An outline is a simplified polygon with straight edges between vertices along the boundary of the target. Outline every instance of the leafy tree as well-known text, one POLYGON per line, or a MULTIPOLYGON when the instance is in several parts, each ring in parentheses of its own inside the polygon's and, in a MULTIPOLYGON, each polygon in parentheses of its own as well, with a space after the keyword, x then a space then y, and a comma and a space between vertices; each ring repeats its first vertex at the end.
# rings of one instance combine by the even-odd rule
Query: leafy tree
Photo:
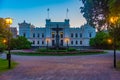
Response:
POLYGON ((22 36, 17 37, 19 38, 15 38, 11 39, 11 48, 18 49, 26 49, 31 48, 31 42, 27 40, 28 39, 22 36))
POLYGON ((95 37, 95 38, 90 39, 90 45, 97 48, 104 48, 102 49, 106 48, 110 48, 112 46, 109 46, 113 44, 111 42, 109 45, 108 40, 109 39, 111 39, 112 41, 112 39, 108 33, 106 32, 98 32, 95 37))
POLYGON ((7 29, 10 28, 6 25, 5 20, 6 19, 0 18, 0 51, 2 51, 7 48, 7 44, 3 43, 3 40, 6 40, 7 43, 8 40, 8 36, 9 38, 12 37, 10 31, 7 29))
POLYGON ((83 1, 82 2, 84 6, 79 8, 81 9, 81 12, 85 18, 88 24, 92 25, 90 26, 95 26, 96 27, 98 31, 100 31, 105 28, 108 24, 109 8, 108 4, 109 0, 81 0, 79 1, 83 1))

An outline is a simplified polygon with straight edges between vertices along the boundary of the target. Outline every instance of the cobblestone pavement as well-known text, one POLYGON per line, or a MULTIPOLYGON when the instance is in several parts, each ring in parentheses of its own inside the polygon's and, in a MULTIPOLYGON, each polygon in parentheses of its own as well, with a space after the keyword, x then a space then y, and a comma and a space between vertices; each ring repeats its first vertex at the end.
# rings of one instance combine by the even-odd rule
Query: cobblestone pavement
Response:
MULTIPOLYGON (((120 71, 115 70, 113 67, 113 52, 109 51, 109 54, 92 55, 84 56, 49 56, 18 56, 12 55, 12 59, 18 62, 19 64, 16 68, 5 73, 4 73, 0 76, 0 80, 120 80, 120 71)), ((120 53, 118 52, 117 56, 119 60, 120 58, 120 53)))

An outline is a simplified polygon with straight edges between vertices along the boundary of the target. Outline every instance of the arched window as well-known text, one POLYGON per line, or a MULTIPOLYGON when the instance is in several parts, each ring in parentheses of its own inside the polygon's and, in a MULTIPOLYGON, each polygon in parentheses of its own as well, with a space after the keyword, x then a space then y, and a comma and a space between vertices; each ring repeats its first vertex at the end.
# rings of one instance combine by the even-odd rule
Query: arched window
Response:
POLYGON ((89 33, 89 37, 91 38, 92 37, 92 33, 89 33))

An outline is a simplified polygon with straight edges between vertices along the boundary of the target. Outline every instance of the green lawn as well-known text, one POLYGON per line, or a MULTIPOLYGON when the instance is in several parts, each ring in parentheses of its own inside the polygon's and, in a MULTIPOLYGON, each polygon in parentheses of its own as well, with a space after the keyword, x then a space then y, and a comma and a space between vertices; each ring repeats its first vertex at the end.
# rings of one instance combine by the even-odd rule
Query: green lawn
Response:
POLYGON ((120 61, 118 61, 117 63, 117 67, 120 71, 120 61))
MULTIPOLYGON (((8 68, 8 61, 5 59, 0 59, 0 74, 6 71, 11 70, 9 69, 8 68)), ((11 64, 11 69, 12 69, 18 64, 16 62, 12 61, 11 64)))
POLYGON ((51 52, 46 53, 42 52, 44 53, 32 53, 28 52, 30 53, 22 52, 13 52, 11 53, 15 55, 28 56, 72 56, 85 55, 94 55, 101 54, 105 54, 107 52, 85 52, 71 53, 72 52, 67 53, 61 52, 63 53, 59 52, 53 52, 49 53, 51 52))

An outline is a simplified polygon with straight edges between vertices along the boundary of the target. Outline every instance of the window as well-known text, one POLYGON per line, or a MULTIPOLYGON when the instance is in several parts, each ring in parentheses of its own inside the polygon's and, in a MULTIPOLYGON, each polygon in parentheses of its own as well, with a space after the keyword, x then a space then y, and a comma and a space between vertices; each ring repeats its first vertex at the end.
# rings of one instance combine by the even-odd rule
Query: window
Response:
POLYGON ((71 33, 71 37, 73 38, 73 33, 71 33))
POLYGON ((78 43, 78 41, 76 41, 76 46, 78 43))
POLYGON ((75 35, 77 39, 78 35, 78 34, 76 33, 75 35))
POLYGON ((80 33, 80 38, 82 38, 82 33, 80 33))
POLYGON ((44 45, 44 41, 42 41, 42 45, 44 45))
POLYGON ((61 46, 63 46, 63 40, 61 40, 61 46))
POLYGON ((61 32, 60 35, 61 38, 63 38, 63 32, 61 32))
POLYGON ((72 46, 73 45, 73 41, 71 41, 72 46))
POLYGON ((35 41, 33 41, 33 44, 35 44, 35 41))
POLYGON ((81 46, 82 45, 82 41, 80 41, 81 46))
POLYGON ((23 36, 26 37, 26 33, 23 33, 23 36))
POLYGON ((89 35, 90 39, 92 36, 92 34, 90 32, 89 35))
POLYGON ((52 32, 52 38, 55 38, 55 34, 56 33, 52 32))
POLYGON ((33 39, 35 37, 35 33, 33 33, 33 39))
POLYGON ((44 38, 44 33, 42 33, 42 38, 44 38))
POLYGON ((39 32, 37 36, 39 39, 40 35, 39 32))
POLYGON ((39 41, 37 41, 37 44, 39 44, 39 41))

